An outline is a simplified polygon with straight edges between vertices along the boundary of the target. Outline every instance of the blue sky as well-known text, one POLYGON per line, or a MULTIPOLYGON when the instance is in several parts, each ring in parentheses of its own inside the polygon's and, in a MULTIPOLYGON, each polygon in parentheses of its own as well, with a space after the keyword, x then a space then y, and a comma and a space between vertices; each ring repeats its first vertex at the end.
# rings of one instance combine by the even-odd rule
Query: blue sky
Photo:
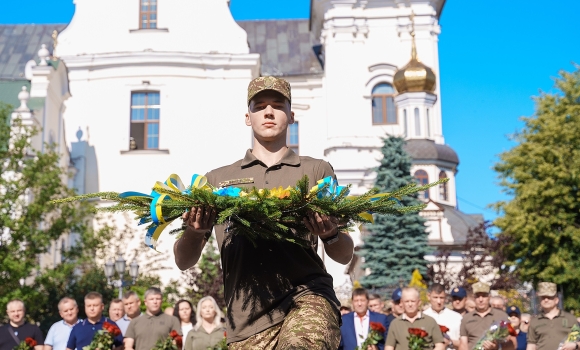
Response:
MULTIPOLYGON (((539 95, 540 91, 552 92, 553 80, 561 69, 570 71, 575 69, 571 62, 580 63, 580 26, 578 20, 580 0, 560 0, 549 3, 538 0, 489 0, 485 1, 447 0, 440 22, 443 31, 439 38, 442 106, 444 135, 448 144, 456 150, 461 162, 457 179, 459 206, 462 211, 469 213, 483 213, 488 220, 496 216, 486 205, 505 198, 497 184, 496 174, 490 169, 497 160, 497 155, 514 146, 507 137, 523 126, 518 117, 533 115, 534 103, 531 97, 539 95)), ((26 0, 27 7, 22 6, 23 1, 7 1, 0 12, 0 24, 29 23, 69 23, 75 10, 72 0, 26 0)), ((309 17, 309 0, 231 0, 231 9, 236 20, 304 18, 309 17)))

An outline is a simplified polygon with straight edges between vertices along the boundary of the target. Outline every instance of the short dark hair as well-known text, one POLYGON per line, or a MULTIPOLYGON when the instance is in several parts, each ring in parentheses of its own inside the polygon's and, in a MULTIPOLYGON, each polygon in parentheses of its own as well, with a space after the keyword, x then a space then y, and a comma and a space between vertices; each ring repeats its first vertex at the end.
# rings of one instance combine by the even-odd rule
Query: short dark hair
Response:
POLYGON ((429 293, 433 293, 433 292, 438 294, 444 292, 445 292, 445 290, 444 286, 438 283, 435 283, 430 285, 428 291, 429 293))
POLYGON ((365 296, 368 301, 369 297, 367 290, 363 288, 355 288, 352 292, 352 298, 353 300, 355 296, 365 296))
POLYGON ((133 291, 129 291, 127 292, 123 295, 123 299, 125 300, 133 296, 134 296, 138 299, 140 299, 137 293, 133 291))
POLYGON ((123 303, 124 302, 120 299, 116 298, 116 299, 111 300, 110 305, 113 304, 119 303, 123 303))
POLYGON ((348 306, 343 305, 340 307, 340 311, 345 310, 350 312, 351 310, 352 309, 348 306))
POLYGON ((100 299, 102 303, 103 302, 103 298, 102 294, 99 293, 95 291, 93 291, 88 293, 87 293, 84 298, 84 300, 89 300, 100 299))
POLYGON ((374 300, 378 299, 382 301, 382 297, 378 294, 374 293, 370 294, 369 294, 368 298, 369 302, 370 300, 374 300))
POLYGON ((187 300, 183 299, 180 299, 175 305, 173 315, 178 318, 181 323, 181 319, 179 313, 179 307, 181 303, 186 303, 190 305, 191 311, 190 317, 190 321, 194 326, 196 323, 196 313, 191 302, 187 300))

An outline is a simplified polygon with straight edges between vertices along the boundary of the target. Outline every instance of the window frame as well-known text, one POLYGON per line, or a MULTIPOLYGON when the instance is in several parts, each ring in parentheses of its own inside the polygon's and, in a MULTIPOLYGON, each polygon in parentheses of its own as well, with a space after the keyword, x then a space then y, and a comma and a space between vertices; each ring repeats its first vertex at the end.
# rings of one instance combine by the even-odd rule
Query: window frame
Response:
POLYGON ((399 121, 398 118, 398 112, 395 101, 395 97, 396 93, 394 88, 392 84, 385 82, 378 82, 373 88, 371 94, 372 123, 374 125, 397 125, 399 121), (375 98, 380 99, 382 106, 382 122, 375 122, 375 114, 373 106, 375 98), (381 93, 376 93, 373 91, 381 85, 389 85, 393 89, 393 93, 389 94, 381 93), (391 98, 394 108, 394 122, 389 122, 389 116, 387 108, 387 99, 391 98))
POLYGON ((299 156, 299 152, 300 146, 299 147, 300 141, 299 123, 298 121, 294 121, 294 123, 288 125, 287 135, 286 139, 287 145, 287 147, 291 149, 299 156), (292 128, 295 127, 296 129, 296 133, 297 143, 295 143, 295 144, 291 142, 291 128, 292 128))
MULTIPOLYGON (((422 169, 417 169, 413 174, 413 176, 415 180, 419 185, 420 186, 425 185, 429 183, 429 177, 427 171, 426 171, 422 169)), ((423 191, 419 192, 419 195, 422 195, 423 198, 420 199, 423 199, 427 200, 430 198, 429 194, 429 190, 425 190, 427 191, 423 191)))
MULTIPOLYGON (((130 102, 130 125, 129 134, 131 138, 133 128, 133 124, 144 124, 143 129, 143 144, 141 150, 159 150, 160 132, 160 106, 161 106, 160 102, 161 96, 160 91, 150 91, 137 90, 135 91, 131 91, 130 102), (148 125, 157 123, 157 148, 148 148, 148 125), (143 107, 144 113, 143 120, 133 120, 132 115, 132 111, 135 109, 142 109, 133 107, 143 107), (144 99, 144 104, 135 106, 133 104, 133 96, 136 94, 145 94, 144 99), (152 109, 157 109, 159 112, 156 120, 148 120, 148 111, 152 109), (152 105, 148 104, 150 94, 158 94, 158 104, 152 105), (155 106, 155 108, 150 108, 150 106, 155 106)), ((139 148, 135 149, 139 151, 139 148)))
MULTIPOLYGON (((441 200, 445 201, 449 201, 449 195, 448 182, 443 183, 439 184, 439 196, 441 200)), ((448 178, 447 173, 443 170, 441 170, 439 174, 439 180, 443 179, 448 178)))
POLYGON ((157 14, 158 4, 158 0, 139 0, 139 29, 158 29, 158 19, 157 14), (150 10, 151 2, 155 1, 155 10, 153 11, 150 10), (147 5, 147 11, 143 11, 143 5, 145 2, 147 5), (143 16, 146 16, 146 21, 144 26, 143 16), (151 20, 151 15, 155 15, 155 19, 151 20), (154 23, 154 27, 151 26, 152 23, 154 23))

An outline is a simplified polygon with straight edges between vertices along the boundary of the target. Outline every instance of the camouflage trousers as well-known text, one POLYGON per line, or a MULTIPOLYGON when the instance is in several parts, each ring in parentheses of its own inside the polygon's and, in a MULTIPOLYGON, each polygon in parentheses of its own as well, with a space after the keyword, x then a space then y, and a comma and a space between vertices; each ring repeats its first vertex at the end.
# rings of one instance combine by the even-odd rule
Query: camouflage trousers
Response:
POLYGON ((331 305, 325 298, 315 295, 306 295, 296 300, 296 305, 290 311, 282 322, 242 341, 228 344, 228 349, 241 350, 296 350, 300 349, 311 350, 334 350, 338 348, 341 337, 338 315, 331 305))

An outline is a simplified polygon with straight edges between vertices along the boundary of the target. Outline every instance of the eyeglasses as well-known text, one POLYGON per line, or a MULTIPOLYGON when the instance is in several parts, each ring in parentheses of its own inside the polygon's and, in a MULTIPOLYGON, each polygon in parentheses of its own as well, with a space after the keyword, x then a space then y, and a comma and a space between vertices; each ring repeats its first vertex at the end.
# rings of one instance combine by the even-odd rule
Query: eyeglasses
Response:
POLYGON ((556 296, 540 296, 540 298, 541 300, 546 299, 552 300, 556 298, 556 296))

